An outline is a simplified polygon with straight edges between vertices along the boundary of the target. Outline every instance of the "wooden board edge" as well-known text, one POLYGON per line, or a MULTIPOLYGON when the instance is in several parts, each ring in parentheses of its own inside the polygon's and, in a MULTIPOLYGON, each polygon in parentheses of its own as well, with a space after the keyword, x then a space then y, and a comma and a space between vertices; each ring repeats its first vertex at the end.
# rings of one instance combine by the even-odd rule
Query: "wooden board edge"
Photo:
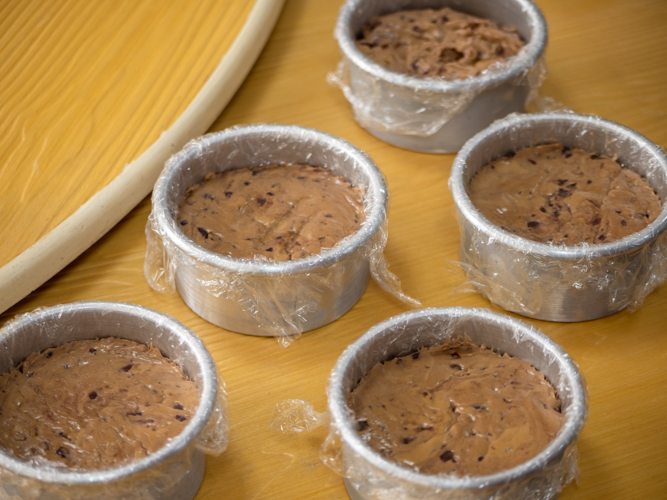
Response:
POLYGON ((28 295, 65 267, 102 237, 150 193, 167 159, 178 151, 190 140, 205 133, 219 115, 238 89, 259 56, 276 24, 285 0, 257 0, 238 36, 211 76, 180 117, 138 158, 131 163, 112 181, 48 234, 0 269, 0 313, 5 311, 28 295))

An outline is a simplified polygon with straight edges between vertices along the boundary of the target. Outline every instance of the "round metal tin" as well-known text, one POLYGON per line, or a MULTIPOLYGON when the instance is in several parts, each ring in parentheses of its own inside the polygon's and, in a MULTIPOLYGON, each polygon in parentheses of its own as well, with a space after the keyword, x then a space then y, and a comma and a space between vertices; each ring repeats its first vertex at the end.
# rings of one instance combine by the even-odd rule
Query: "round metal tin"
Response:
POLYGON ((460 256, 470 280, 486 298, 505 309, 536 319, 569 322, 590 320, 610 315, 630 305, 651 281, 651 259, 662 257, 653 253, 658 239, 667 227, 667 155, 657 146, 634 130, 600 118, 569 113, 541 114, 515 115, 498 121, 468 141, 455 158, 450 177, 450 188, 459 214, 461 234, 460 256), (663 210, 656 220, 643 230, 617 241, 595 245, 559 246, 536 242, 514 235, 489 222, 475 207, 468 196, 467 189, 471 179, 479 169, 491 161, 522 148, 550 142, 559 142, 570 148, 581 148, 589 152, 616 158, 622 166, 630 168, 645 177, 663 201, 663 210))
POLYGON ((200 402, 194 416, 183 432, 158 451, 146 457, 115 468, 85 472, 35 466, 17 459, 7 452, 0 451, 0 498, 52 500, 83 500, 91 498, 110 500, 149 498, 153 500, 186 500, 194 498, 202 482, 205 468, 205 455, 194 446, 194 441, 208 422, 215 404, 218 386, 215 363, 199 338, 181 324, 169 316, 136 305, 110 302, 79 302, 41 309, 19 317, 6 325, 0 332, 0 373, 5 373, 33 353, 73 341, 112 336, 155 346, 167 357, 176 362, 187 376, 195 382, 200 391, 200 402))
POLYGON ((344 59, 349 65, 349 91, 356 120, 369 132, 385 142, 406 149, 429 153, 450 153, 458 151, 469 138, 496 120, 514 112, 523 112, 532 86, 539 85, 526 76, 542 56, 547 44, 547 24, 538 7, 530 0, 348 0, 340 11, 335 32, 344 59), (421 78, 395 72, 375 63, 360 52, 355 43, 358 32, 375 16, 408 9, 442 8, 448 7, 497 22, 501 25, 514 27, 527 43, 522 51, 493 70, 475 77, 453 81, 431 78, 421 78), (441 118, 451 115, 446 121, 441 118))
POLYGON ((365 290, 369 277, 368 252, 386 217, 388 198, 384 177, 369 157, 350 143, 324 132, 298 126, 262 124, 236 127, 208 135, 192 142, 168 162, 153 191, 153 210, 159 231, 187 258, 176 258, 176 288, 186 304, 202 318, 222 328, 241 333, 262 336, 276 335, 276 324, 282 325, 288 334, 305 332, 330 323, 344 314, 357 302, 365 290), (364 193, 364 210, 366 219, 360 230, 321 254, 287 262, 235 259, 204 249, 185 236, 176 220, 179 202, 189 187, 202 181, 207 173, 246 167, 298 163, 326 167, 343 176, 364 193))
POLYGON ((455 499, 476 500, 496 498, 555 498, 568 478, 572 466, 576 467, 576 438, 583 426, 587 412, 586 392, 576 365, 560 347, 539 331, 518 320, 486 310, 457 307, 412 311, 389 319, 373 327, 345 350, 338 360, 331 374, 328 395, 328 403, 333 425, 341 435, 344 470, 353 472, 346 474, 345 484, 352 500, 365 500, 385 498, 420 499, 455 499), (417 351, 420 347, 437 345, 457 336, 465 336, 473 342, 525 360, 542 372, 558 391, 565 419, 563 427, 554 440, 537 456, 512 469, 485 476, 426 475, 387 460, 367 445, 356 432, 356 419, 347 405, 350 392, 376 363, 417 351))

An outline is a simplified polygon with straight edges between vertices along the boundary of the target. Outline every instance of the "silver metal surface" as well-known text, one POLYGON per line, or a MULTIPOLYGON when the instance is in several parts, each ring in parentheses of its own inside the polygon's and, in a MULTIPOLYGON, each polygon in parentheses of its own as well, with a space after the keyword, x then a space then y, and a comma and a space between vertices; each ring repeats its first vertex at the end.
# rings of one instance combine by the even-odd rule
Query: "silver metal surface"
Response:
POLYGON ((194 447, 193 442, 205 426, 213 410, 218 386, 215 363, 199 338, 173 318, 136 305, 110 302, 79 302, 37 310, 19 317, 0 330, 0 373, 4 373, 22 361, 32 353, 73 341, 111 336, 127 339, 157 347, 165 356, 175 361, 200 390, 200 403, 192 419, 182 433, 158 451, 146 457, 112 469, 82 472, 36 466, 16 459, 11 454, 0 451, 0 498, 52 500, 82 500, 91 498, 109 500, 149 499, 154 500, 188 500, 194 498, 202 481, 205 468, 205 455, 194 447))
POLYGON ((341 10, 336 27, 336 37, 344 57, 349 63, 350 92, 369 107, 364 113, 369 119, 360 121, 357 111, 354 116, 361 125, 378 138, 393 145, 412 150, 430 153, 454 153, 472 136, 496 120, 514 112, 523 112, 531 86, 538 84, 525 76, 535 66, 547 46, 547 25, 538 7, 530 0, 348 0, 341 10), (356 37, 363 26, 376 16, 407 9, 441 8, 448 7, 495 21, 504 26, 513 26, 527 43, 521 53, 486 74, 462 80, 425 79, 394 72, 372 61, 360 52, 355 43, 356 37), (439 118, 453 112, 453 116, 435 130, 424 131, 422 125, 428 122, 438 123, 439 118), (403 123, 410 115, 421 125, 413 127, 403 123))
POLYGON ((340 434, 346 483, 351 498, 368 500, 381 498, 478 500, 485 499, 552 499, 557 497, 564 479, 571 479, 570 474, 576 466, 575 441, 584 423, 587 412, 586 392, 576 366, 562 349, 542 333, 518 320, 483 309, 473 309, 457 307, 414 311, 393 317, 372 328, 346 349, 337 362, 332 372, 328 394, 328 402, 333 424, 340 434), (542 372, 558 391, 565 419, 564 425, 553 442, 536 457, 512 469, 485 476, 425 475, 385 459, 366 444, 356 431, 356 421, 347 403, 351 391, 373 366, 380 362, 417 351, 420 347, 437 345, 459 335, 468 337, 473 343, 482 344, 526 361, 542 372))
POLYGON ((386 217, 387 192, 383 176, 367 155, 344 140, 313 129, 287 125, 254 125, 234 128, 208 135, 189 145, 170 161, 156 184, 153 194, 153 209, 160 232, 180 251, 181 258, 176 259, 176 286, 182 298, 194 312, 215 325, 240 333, 263 336, 275 335, 276 331, 292 334, 308 331, 332 322, 350 309, 359 299, 365 290, 369 276, 368 254, 386 217), (314 256, 286 262, 235 259, 212 252, 198 245, 184 235, 175 219, 182 196, 190 186, 202 181, 207 172, 283 163, 302 163, 326 167, 343 176, 364 192, 364 210, 366 219, 361 229, 332 248, 314 256))
POLYGON ((510 116, 495 123, 471 139, 457 155, 451 171, 450 188, 459 213, 461 232, 460 256, 470 280, 487 299, 508 310, 537 319, 568 322, 591 320, 609 315, 635 303, 655 277, 651 276, 652 260, 665 257, 654 253, 658 239, 667 227, 667 156, 660 148, 638 133, 621 125, 595 117, 564 113, 510 116), (656 220, 643 230, 617 241, 598 245, 558 246, 535 242, 509 233, 488 221, 472 204, 467 191, 470 180, 480 168, 493 160, 524 147, 558 141, 569 147, 617 158, 620 164, 642 174, 663 201, 663 210, 656 220))

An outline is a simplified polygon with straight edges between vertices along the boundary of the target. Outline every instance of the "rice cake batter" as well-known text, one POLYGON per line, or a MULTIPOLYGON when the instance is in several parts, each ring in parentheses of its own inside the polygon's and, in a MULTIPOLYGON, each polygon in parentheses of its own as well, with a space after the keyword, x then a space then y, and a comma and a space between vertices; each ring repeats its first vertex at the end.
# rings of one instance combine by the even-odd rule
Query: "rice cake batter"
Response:
POLYGON ((306 165, 274 165, 250 169, 246 168, 208 174, 204 182, 190 188, 180 204, 178 217, 184 234, 203 247, 223 255, 244 259, 262 256, 275 261, 294 260, 317 254, 336 245, 339 241, 360 229, 364 217, 361 191, 353 186, 344 178, 325 168, 306 165))
POLYGON ((452 473, 458 475, 488 475, 514 467, 536 456, 553 440, 563 424, 560 402, 553 387, 540 372, 524 361, 507 355, 500 355, 487 348, 456 340, 438 346, 423 348, 415 353, 376 365, 351 393, 349 404, 358 422, 358 431, 363 440, 387 459, 426 474, 452 473))
POLYGON ((522 149, 514 155, 499 159, 480 169, 470 183, 470 199, 483 215, 493 223, 512 233, 535 241, 566 245, 604 243, 617 240, 641 230, 654 221, 661 212, 661 202, 657 194, 639 174, 620 165, 615 160, 579 149, 570 149, 558 143, 522 149))
POLYGON ((376 17, 365 27, 356 43, 362 53, 377 63, 399 73, 427 77, 442 77, 449 80, 460 79, 478 75, 492 64, 518 54, 524 43, 513 28, 499 27, 495 22, 462 13, 446 7, 441 9, 407 10, 376 17))
POLYGON ((189 381, 174 362, 164 357, 156 348, 117 338, 76 341, 31 355, 17 367, 0 377, 0 446, 22 460, 40 465, 88 470, 109 468, 142 458, 158 450, 179 434, 189 422, 198 405, 199 393, 193 381, 189 381))

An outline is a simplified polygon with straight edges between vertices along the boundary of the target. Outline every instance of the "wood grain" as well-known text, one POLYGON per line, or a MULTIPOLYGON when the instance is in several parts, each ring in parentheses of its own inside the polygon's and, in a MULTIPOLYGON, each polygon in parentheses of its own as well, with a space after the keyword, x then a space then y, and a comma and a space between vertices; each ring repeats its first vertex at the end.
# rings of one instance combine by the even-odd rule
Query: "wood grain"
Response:
MULTIPOLYGON (((273 340, 238 335, 210 325, 193 314, 176 295, 162 295, 150 289, 143 278, 144 228, 150 209, 148 198, 82 257, 3 316, 2 320, 38 307, 85 299, 116 300, 137 303, 173 315, 203 338, 227 384, 230 399, 231 443, 224 455, 208 460, 207 473, 197 499, 347 499, 341 478, 321 464, 318 454, 325 430, 286 436, 270 428, 275 403, 292 397, 310 401, 318 412, 326 411, 326 385, 331 368, 344 348, 376 323, 408 309, 371 283, 359 303, 337 322, 304 335, 286 349, 273 340)), ((243 123, 278 122, 312 126, 347 139, 370 154, 386 175, 391 193, 389 235, 386 255, 394 272, 402 279, 404 290, 429 307, 462 305, 500 310, 475 293, 467 293, 463 276, 451 262, 457 259, 459 238, 447 181, 454 156, 419 154, 387 146, 356 125, 341 91, 325 84, 326 74, 334 69, 340 55, 331 34, 341 1, 288 0, 278 24, 255 68, 211 130, 243 123)), ((560 344, 579 365, 587 381, 591 411, 579 441, 581 479, 564 490, 559 499, 667 498, 667 428, 664 416, 667 412, 667 334, 665 326, 667 307, 667 285, 652 293, 636 313, 621 312, 608 318, 584 323, 564 324, 527 320, 560 344)), ((667 65, 667 4, 661 0, 537 0, 551 26, 547 60, 550 70, 543 92, 579 112, 595 114, 635 128, 660 145, 667 145, 667 65)))
POLYGON ((84 0, 36 1, 7 1, 0 4, 0 202, 4 223, 0 231, 0 266, 4 265, 48 233, 118 175, 126 165, 143 153, 178 118, 202 87, 236 38, 255 2, 229 0, 193 2, 174 0, 160 2, 140 1, 89 2, 84 0))

